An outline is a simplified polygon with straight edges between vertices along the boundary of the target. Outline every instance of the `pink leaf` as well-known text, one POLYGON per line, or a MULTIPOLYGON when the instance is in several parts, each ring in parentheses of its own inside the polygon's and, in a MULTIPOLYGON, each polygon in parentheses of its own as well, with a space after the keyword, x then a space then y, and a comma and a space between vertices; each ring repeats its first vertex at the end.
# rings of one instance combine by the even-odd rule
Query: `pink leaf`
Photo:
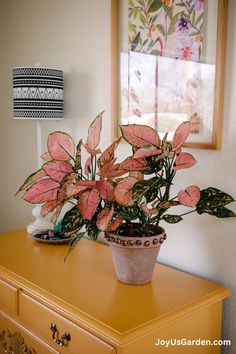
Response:
POLYGON ((143 125, 134 124, 132 125, 122 125, 120 126, 122 134, 122 135, 127 142, 132 145, 138 147, 147 147, 148 145, 152 145, 158 147, 160 146, 160 139, 157 133, 153 128, 143 125))
POLYGON ((49 177, 55 181, 60 182, 65 178, 68 174, 73 173, 73 169, 71 164, 67 161, 57 161, 53 160, 48 162, 43 165, 43 168, 46 173, 49 177))
POLYGON ((107 179, 116 178, 114 177, 119 177, 127 173, 128 172, 124 170, 120 170, 116 169, 118 170, 114 170, 106 172, 106 174, 100 176, 106 177, 107 179))
POLYGON ((90 171, 91 173, 90 168, 92 164, 92 158, 91 156, 86 160, 84 168, 84 173, 87 175, 89 175, 90 171))
POLYGON ((83 143, 83 145, 87 152, 92 156, 96 156, 96 155, 101 153, 101 150, 99 149, 91 149, 88 145, 83 143))
POLYGON ((144 179, 144 174, 142 172, 138 171, 131 171, 129 174, 130 177, 134 177, 137 181, 140 181, 144 179))
POLYGON ((142 171, 146 169, 147 167, 147 161, 144 159, 128 158, 123 162, 121 163, 119 169, 129 171, 142 171))
POLYGON ((115 200, 120 204, 124 206, 133 204, 132 195, 132 190, 134 185, 137 181, 135 178, 131 177, 126 177, 119 182, 114 191, 115 200))
POLYGON ((76 185, 79 186, 85 186, 83 187, 91 188, 95 187, 96 183, 96 181, 90 180, 86 180, 84 181, 80 181, 76 182, 76 185))
POLYGON ((52 223, 55 224, 60 213, 63 207, 63 205, 59 205, 53 214, 50 220, 51 220, 52 223))
POLYGON ((41 206, 41 214, 42 216, 46 216, 47 214, 51 212, 57 207, 58 203, 58 201, 56 200, 51 200, 45 203, 41 206))
POLYGON ((88 190, 88 188, 84 186, 80 186, 76 184, 78 183, 73 183, 65 186, 65 194, 66 198, 70 198, 73 197, 77 198, 78 197, 86 191, 88 190))
POLYGON ((112 210, 104 209, 99 213, 97 220, 96 225, 101 231, 105 231, 107 229, 108 225, 110 222, 112 218, 114 212, 112 206, 112 210))
POLYGON ((145 203, 144 203, 141 205, 142 209, 146 214, 151 215, 157 214, 158 210, 159 209, 153 208, 148 208, 147 204, 145 203))
POLYGON ((186 188, 186 189, 179 192, 178 195, 178 199, 181 204, 186 206, 194 208, 196 206, 200 199, 200 190, 198 186, 193 185, 186 188))
POLYGON ((112 185, 112 184, 107 181, 103 179, 100 179, 100 180, 96 182, 96 186, 100 194, 101 198, 106 199, 104 200, 112 201, 114 198, 114 189, 112 185))
POLYGON ((108 231, 115 231, 120 225, 122 223, 123 219, 121 216, 117 216, 116 218, 111 221, 108 227, 108 231))
POLYGON ((102 117, 104 112, 101 112, 95 119, 91 124, 88 130, 88 136, 86 144, 90 149, 94 150, 98 145, 100 141, 100 134, 102 126, 102 117))
POLYGON ((50 154, 48 153, 50 152, 47 152, 40 156, 41 158, 42 159, 46 161, 50 161, 53 160, 50 154))
POLYGON ((94 188, 91 190, 83 193, 78 202, 78 206, 81 213, 84 218, 88 220, 91 220, 97 208, 100 201, 100 198, 98 190, 95 188, 94 188))
POLYGON ((29 188, 26 192, 23 197, 23 199, 29 202, 38 204, 46 202, 50 200, 55 200, 57 196, 57 193, 59 189, 60 185, 58 182, 56 182, 49 178, 38 181, 29 188))
POLYGON ((63 132, 57 131, 55 132, 50 134, 49 133, 47 145, 48 143, 48 149, 49 153, 54 160, 70 160, 74 155, 75 148, 74 143, 71 137, 67 134, 63 132))
POLYGON ((197 163, 197 161, 191 154, 183 152, 184 153, 180 153, 176 158, 175 165, 173 169, 176 170, 187 168, 189 168, 193 166, 193 165, 197 163))
POLYGON ((47 176, 46 175, 45 171, 42 169, 39 170, 29 176, 25 181, 16 194, 17 196, 17 194, 25 189, 31 185, 35 182, 43 177, 47 176))
POLYGON ((149 146, 147 147, 141 148, 137 150, 134 154, 134 158, 143 158, 145 157, 158 155, 162 153, 162 150, 160 149, 158 149, 154 146, 149 146))
POLYGON ((105 178, 110 178, 117 177, 121 176, 127 172, 125 171, 120 169, 119 166, 120 166, 119 164, 115 164, 116 159, 112 159, 101 167, 98 174, 102 177, 105 178))
POLYGON ((187 138, 190 132, 190 122, 188 121, 181 123, 177 128, 174 134, 173 140, 172 142, 173 150, 175 151, 179 149, 181 149, 180 148, 187 138))
POLYGON ((123 137, 120 137, 111 144, 101 155, 98 160, 98 163, 101 168, 105 163, 106 163, 114 159, 114 153, 122 138, 123 137))

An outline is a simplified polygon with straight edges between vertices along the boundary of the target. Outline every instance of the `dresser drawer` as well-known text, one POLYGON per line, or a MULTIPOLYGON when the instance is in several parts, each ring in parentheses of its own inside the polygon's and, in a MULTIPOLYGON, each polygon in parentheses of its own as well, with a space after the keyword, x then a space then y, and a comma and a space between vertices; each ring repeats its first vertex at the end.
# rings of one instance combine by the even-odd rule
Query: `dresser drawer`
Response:
POLYGON ((15 287, 0 279, 0 309, 9 313, 16 314, 17 314, 18 310, 18 291, 15 287))
POLYGON ((27 295, 21 292, 19 302, 19 308, 20 318, 24 324, 38 335, 45 341, 56 348, 60 348, 60 353, 87 354, 95 353, 98 354, 115 354, 116 350, 110 345, 86 331, 79 326, 64 318, 60 315, 45 306, 27 295), (70 334, 71 340, 67 342, 65 340, 65 345, 61 346, 53 341, 52 337, 53 333, 50 329, 51 324, 55 324, 58 332, 55 334, 55 338, 61 339, 62 335, 67 332, 70 334))
POLYGON ((18 323, 16 321, 0 311, 0 353, 17 353, 21 354, 25 353, 34 354, 59 354, 59 352, 49 346, 31 333, 25 328, 18 323))

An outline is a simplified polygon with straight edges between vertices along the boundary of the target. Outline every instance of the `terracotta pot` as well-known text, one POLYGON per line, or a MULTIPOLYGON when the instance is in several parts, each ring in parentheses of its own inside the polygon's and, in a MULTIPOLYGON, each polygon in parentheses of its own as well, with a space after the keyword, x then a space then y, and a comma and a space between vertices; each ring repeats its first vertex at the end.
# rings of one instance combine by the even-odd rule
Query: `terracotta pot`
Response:
POLYGON ((166 238, 165 230, 159 226, 157 235, 148 237, 137 237, 123 236, 107 232, 105 237, 111 248, 115 268, 118 279, 123 283, 134 285, 138 285, 145 284, 151 281, 154 268, 161 245, 166 238))

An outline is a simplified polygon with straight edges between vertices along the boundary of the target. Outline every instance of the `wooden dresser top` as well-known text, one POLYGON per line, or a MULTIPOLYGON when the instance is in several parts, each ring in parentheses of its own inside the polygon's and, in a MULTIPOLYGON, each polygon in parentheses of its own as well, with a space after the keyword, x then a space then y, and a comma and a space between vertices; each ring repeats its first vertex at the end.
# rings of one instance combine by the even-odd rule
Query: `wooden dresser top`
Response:
POLYGON ((0 276, 17 285, 44 303, 48 304, 67 316, 84 321, 94 327, 99 327, 111 335, 127 335, 136 331, 145 326, 150 329, 154 326, 161 325, 166 321, 170 321, 187 313, 221 300, 230 295, 229 291, 223 287, 216 284, 160 264, 156 265, 152 282, 146 285, 138 286, 133 286, 122 284, 117 280, 109 247, 83 238, 64 264, 64 258, 68 250, 68 244, 62 245, 50 245, 37 242, 30 237, 25 230, 0 233, 0 276))

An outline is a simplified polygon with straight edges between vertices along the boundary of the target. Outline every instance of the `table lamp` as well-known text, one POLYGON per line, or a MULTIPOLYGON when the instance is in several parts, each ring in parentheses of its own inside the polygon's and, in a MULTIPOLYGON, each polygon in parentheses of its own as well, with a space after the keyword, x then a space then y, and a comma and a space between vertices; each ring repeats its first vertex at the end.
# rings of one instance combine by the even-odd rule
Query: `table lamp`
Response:
MULTIPOLYGON (((51 68, 47 68, 37 65, 34 67, 19 67, 13 68, 13 95, 14 117, 16 119, 20 119, 37 120, 37 153, 38 169, 40 169, 42 164, 41 158, 42 152, 42 120, 59 120, 63 119, 63 71, 51 68)), ((27 230, 30 234, 37 230, 45 230, 52 229, 53 225, 40 215, 41 206, 37 205, 32 212, 36 219, 35 221, 27 226, 27 230)))

